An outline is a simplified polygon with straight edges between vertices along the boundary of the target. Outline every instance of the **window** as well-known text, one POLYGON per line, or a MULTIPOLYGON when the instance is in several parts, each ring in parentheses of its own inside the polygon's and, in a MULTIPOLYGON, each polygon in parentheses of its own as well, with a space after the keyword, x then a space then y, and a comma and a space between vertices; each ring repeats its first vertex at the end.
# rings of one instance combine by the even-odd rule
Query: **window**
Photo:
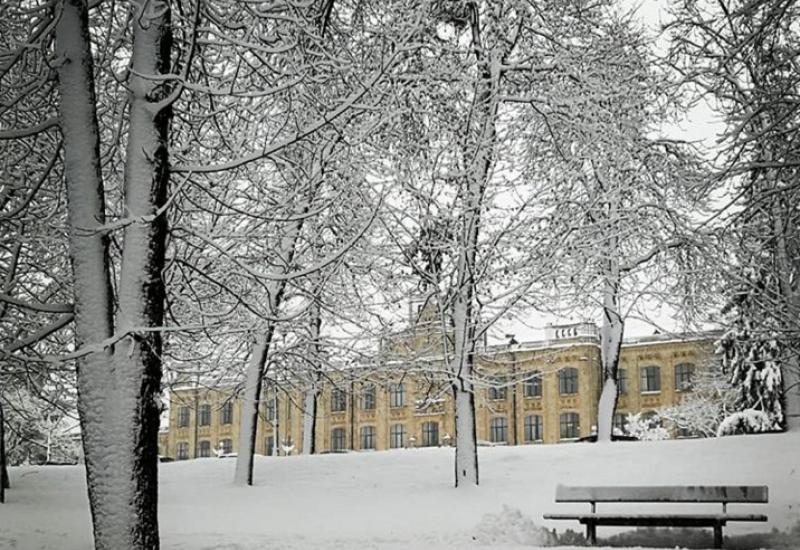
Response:
POLYGON ((524 396, 528 398, 541 397, 542 395, 542 380, 541 373, 537 372, 532 373, 531 377, 525 381, 524 386, 524 396))
POLYGON ((575 368, 568 367, 566 368, 562 368, 559 372, 559 393, 562 395, 574 394, 578 392, 578 370, 575 368))
POLYGON ((687 391, 692 389, 693 381, 693 372, 694 368, 692 364, 688 363, 682 363, 675 366, 675 389, 678 391, 687 391))
POLYGON ((525 441, 527 442, 542 441, 543 437, 543 428, 542 417, 538 415, 525 416, 524 426, 525 434, 525 441))
POLYGON ((361 408, 364 410, 374 410, 376 405, 376 389, 374 384, 365 384, 362 390, 361 408))
POLYGON ((266 420, 272 423, 275 419, 276 413, 276 400, 274 396, 270 396, 272 397, 267 397, 266 402, 265 408, 266 420))
POLYGON ((189 458, 189 447, 188 442, 177 442, 177 460, 185 460, 189 458))
POLYGON ((626 370, 622 368, 618 368, 617 373, 617 378, 616 380, 618 388, 618 393, 623 394, 627 393, 627 374, 626 370))
POLYGON ((207 404, 200 405, 199 416, 199 426, 209 426, 211 423, 211 406, 207 404))
POLYGON ((401 407, 405 406, 405 389, 403 383, 392 383, 389 388, 390 394, 390 407, 394 408, 401 407))
POLYGON ((578 438, 580 433, 579 430, 579 417, 578 413, 572 412, 569 412, 560 414, 560 439, 571 439, 578 438))
POLYGON ((661 388, 660 379, 660 367, 656 366, 648 366, 641 369, 641 392, 659 392, 661 388))
POLYGON ((332 392, 331 397, 331 412, 342 412, 346 410, 347 402, 347 397, 346 392, 340 389, 335 388, 332 392))
POLYGON ((439 428, 437 422, 426 422, 422 424, 422 446, 426 447, 439 445, 439 428))
POLYGON ((274 436, 267 436, 265 443, 265 452, 266 456, 273 456, 275 448, 275 441, 274 436))
POLYGON ((184 406, 179 408, 178 413, 178 427, 182 428, 189 426, 190 412, 189 407, 184 406))
POLYGON ((495 443, 508 443, 508 421, 506 417, 493 417, 490 422, 490 440, 495 443))
POLYGON ((401 448, 405 447, 406 443, 406 429, 404 424, 395 424, 390 427, 390 448, 401 448))
POLYGON ((340 452, 346 450, 346 433, 344 428, 334 428, 331 433, 331 451, 336 452, 340 452))
POLYGON ((375 449, 375 426, 363 426, 360 431, 361 439, 361 443, 360 448, 363 450, 368 450, 375 449))
POLYGON ((507 397, 507 388, 503 379, 499 377, 495 377, 489 380, 490 384, 491 384, 488 390, 488 398, 491 400, 505 400, 507 397))
POLYGON ((233 420, 233 401, 227 401, 222 405, 221 412, 221 424, 227 425, 228 424, 232 424, 233 420))
POLYGON ((617 413, 613 415, 612 432, 622 434, 626 434, 627 418, 627 413, 617 413))
POLYGON ((199 457, 211 457, 211 446, 210 441, 205 440, 199 442, 199 457))
POLYGON ((222 439, 219 443, 220 452, 223 454, 229 454, 233 452, 232 439, 222 439))

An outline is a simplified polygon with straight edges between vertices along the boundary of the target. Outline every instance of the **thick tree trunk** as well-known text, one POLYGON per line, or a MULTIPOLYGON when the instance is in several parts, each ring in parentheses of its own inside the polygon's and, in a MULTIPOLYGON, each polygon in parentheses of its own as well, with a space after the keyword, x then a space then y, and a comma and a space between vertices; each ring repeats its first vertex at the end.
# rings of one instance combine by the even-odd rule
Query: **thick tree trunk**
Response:
MULTIPOLYGON (((88 28, 88 9, 85 0, 64 0, 56 31, 55 51, 61 61, 58 70, 60 97, 60 124, 64 142, 64 164, 69 226, 70 254, 74 285, 76 347, 95 346, 112 335, 113 329, 107 245, 107 239, 99 229, 105 222, 104 192, 100 168, 99 141, 90 39, 88 28)), ((104 481, 103 455, 112 446, 107 441, 112 429, 105 414, 114 388, 110 349, 94 351, 78 361, 77 372, 78 408, 80 417, 88 489, 96 548, 113 548, 104 536, 113 515, 111 500, 114 488, 104 481)))
POLYGON ((603 325, 601 329, 601 355, 602 389, 599 401, 598 408, 597 441, 602 442, 611 441, 613 426, 613 418, 618 398, 618 390, 617 379, 620 353, 624 329, 624 322, 619 313, 618 291, 619 287, 619 276, 618 269, 612 269, 608 274, 604 289, 603 325))
POLYGON ((463 379, 463 384, 459 384, 454 388, 455 406, 455 436, 456 440, 455 459, 455 486, 470 485, 477 485, 479 481, 476 429, 475 406, 474 388, 469 381, 463 379))
POLYGON ((157 505, 158 501, 158 433, 160 412, 158 401, 160 393, 162 337, 158 330, 163 324, 165 290, 161 275, 164 265, 167 229, 166 214, 158 214, 168 198, 168 136, 171 108, 158 103, 168 95, 163 84, 141 75, 157 75, 169 73, 170 51, 172 44, 169 4, 160 0, 145 5, 143 13, 133 19, 132 75, 129 80, 130 100, 128 139, 124 177, 126 214, 134 220, 124 230, 118 297, 119 308, 117 330, 127 335, 115 347, 114 365, 117 388, 114 406, 118 412, 112 443, 116 450, 114 464, 104 464, 117 498, 117 516, 104 535, 113 549, 122 548, 156 550, 159 546, 157 505))
POLYGON ((162 74, 169 71, 170 19, 168 5, 160 0, 152 1, 138 17, 132 19, 134 39, 132 55, 131 99, 124 196, 126 215, 136 220, 126 227, 120 273, 118 330, 126 336, 113 349, 93 350, 113 334, 112 307, 105 232, 100 229, 104 222, 104 196, 100 173, 98 130, 86 2, 81 0, 65 0, 56 32, 61 97, 60 116, 64 140, 71 255, 74 279, 76 336, 79 348, 92 350, 78 363, 78 406, 81 420, 95 547, 99 550, 156 550, 159 546, 157 515, 157 443, 161 365, 161 339, 158 330, 148 330, 162 325, 164 292, 161 276, 167 224, 163 216, 151 218, 166 201, 168 176, 167 141, 169 110, 153 107, 165 94, 162 86, 138 75, 162 74))
MULTIPOLYGON (((254 453, 256 441, 260 399, 267 356, 272 337, 274 325, 271 323, 266 333, 257 335, 246 374, 246 384, 241 400, 242 404, 241 411, 239 446, 234 477, 234 483, 241 485, 253 485, 253 475, 254 453)), ((275 444, 277 446, 277 436, 275 444)))

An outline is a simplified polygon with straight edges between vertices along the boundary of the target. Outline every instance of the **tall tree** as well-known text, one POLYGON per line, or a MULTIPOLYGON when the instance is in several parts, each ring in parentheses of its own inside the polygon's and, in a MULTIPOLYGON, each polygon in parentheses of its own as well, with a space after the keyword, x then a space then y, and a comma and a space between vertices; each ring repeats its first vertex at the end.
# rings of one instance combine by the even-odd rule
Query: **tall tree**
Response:
MULTIPOLYGON (((775 388, 784 404, 785 422, 792 429, 800 428, 800 257, 800 232, 798 225, 800 143, 796 129, 800 116, 800 86, 797 44, 800 6, 795 0, 760 1, 724 0, 715 1, 687 0, 675 5, 672 22, 668 27, 672 45, 671 60, 684 76, 687 87, 696 98, 705 100, 722 116, 725 126, 721 134, 716 158, 717 170, 716 181, 721 188, 734 191, 733 198, 720 206, 717 224, 732 246, 731 262, 720 264, 720 270, 727 274, 727 292, 738 302, 742 285, 749 286, 750 321, 761 323, 751 328, 753 352, 765 341, 776 338, 780 351, 776 361, 780 364, 782 387, 775 388), (753 266, 761 274, 753 280, 753 266)), ((737 353, 738 360, 746 360, 748 353, 737 353)), ((748 365, 740 364, 736 371, 748 370, 748 365)), ((741 339, 736 347, 746 344, 741 339)))

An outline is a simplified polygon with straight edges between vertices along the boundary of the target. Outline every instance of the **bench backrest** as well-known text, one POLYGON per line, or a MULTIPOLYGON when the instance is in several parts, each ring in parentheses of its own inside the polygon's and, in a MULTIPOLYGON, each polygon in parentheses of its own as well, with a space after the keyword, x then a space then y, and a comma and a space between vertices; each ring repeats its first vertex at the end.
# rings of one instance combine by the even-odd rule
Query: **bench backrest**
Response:
POLYGON ((710 502, 735 503, 768 503, 768 488, 764 486, 620 486, 580 487, 557 485, 555 502, 693 502, 697 503, 710 502))

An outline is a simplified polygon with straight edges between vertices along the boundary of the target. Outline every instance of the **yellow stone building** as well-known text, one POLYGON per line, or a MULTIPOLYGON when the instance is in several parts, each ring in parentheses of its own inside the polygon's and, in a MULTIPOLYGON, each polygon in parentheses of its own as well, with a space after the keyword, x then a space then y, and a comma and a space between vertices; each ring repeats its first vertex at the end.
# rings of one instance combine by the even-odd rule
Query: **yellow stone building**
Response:
MULTIPOLYGON (((591 322, 547 327, 544 341, 484 347, 477 357, 476 400, 478 442, 486 444, 528 444, 573 441, 592 434, 597 422, 597 404, 601 388, 600 351, 596 327, 591 322)), ((385 341, 378 366, 356 368, 331 376, 319 395, 315 425, 316 453, 448 445, 454 441, 454 416, 451 391, 437 360, 437 349, 443 341, 431 323, 418 325, 385 341)), ((620 394, 614 426, 621 427, 628 413, 647 412, 662 406, 677 404, 692 391, 692 380, 713 356, 713 335, 657 335, 624 341, 620 365, 620 394)), ((183 459, 235 452, 238 448, 240 403, 233 390, 186 387, 171 391, 169 421, 160 438, 160 455, 177 459, 183 459)), ((261 408, 256 447, 257 455, 302 453, 304 416, 302 392, 295 389, 267 387, 261 408)))

